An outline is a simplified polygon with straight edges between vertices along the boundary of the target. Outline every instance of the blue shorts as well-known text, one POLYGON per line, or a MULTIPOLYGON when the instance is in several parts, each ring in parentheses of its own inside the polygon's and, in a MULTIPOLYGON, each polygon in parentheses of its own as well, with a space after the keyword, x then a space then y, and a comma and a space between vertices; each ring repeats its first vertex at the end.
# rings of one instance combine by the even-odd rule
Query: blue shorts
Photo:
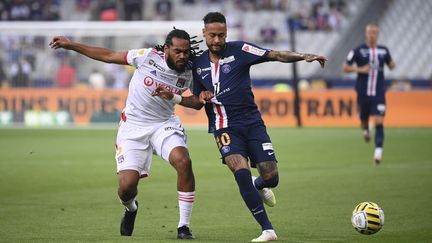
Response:
POLYGON ((357 99, 358 106, 360 118, 362 120, 366 120, 371 116, 385 116, 386 106, 386 101, 384 96, 358 96, 357 99))
POLYGON ((224 158, 230 155, 239 154, 250 160, 251 167, 256 168, 256 164, 265 161, 275 161, 277 162, 271 141, 268 135, 264 124, 256 124, 251 126, 241 127, 229 127, 220 129, 214 132, 214 136, 221 155, 222 155, 222 162, 225 163, 224 158))

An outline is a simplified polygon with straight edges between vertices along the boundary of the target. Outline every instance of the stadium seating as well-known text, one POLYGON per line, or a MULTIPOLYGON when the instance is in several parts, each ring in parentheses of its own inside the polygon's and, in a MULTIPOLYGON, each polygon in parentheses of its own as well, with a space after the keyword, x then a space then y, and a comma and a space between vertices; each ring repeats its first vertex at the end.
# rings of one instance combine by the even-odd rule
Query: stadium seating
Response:
MULTIPOLYGON (((404 79, 417 80, 411 85, 421 87, 431 87, 426 83, 432 76, 432 70, 428 61, 432 54, 432 45, 428 44, 432 31, 431 27, 432 2, 419 0, 406 1, 402 0, 389 1, 377 21, 381 28, 380 42, 389 47, 397 65, 396 69, 386 74, 388 79, 404 79)), ((230 27, 228 35, 229 40, 239 39, 246 40, 271 49, 280 50, 291 50, 289 31, 287 27, 287 19, 302 11, 311 14, 312 5, 317 2, 300 0, 282 1, 286 4, 283 8, 265 9, 255 9, 251 7, 241 10, 237 4, 243 1, 196 1, 192 4, 185 4, 183 0, 173 0, 173 18, 178 21, 195 21, 200 22, 204 14, 209 11, 220 11, 225 13, 230 27), (273 43, 264 43, 261 37, 260 30, 269 25, 275 28, 276 34, 273 43)), ((11 74, 5 63, 11 63, 15 54, 25 55, 32 66, 30 77, 32 86, 51 87, 57 85, 54 79, 55 73, 59 65, 59 52, 53 52, 48 47, 48 43, 53 34, 41 32, 42 37, 26 36, 22 33, 16 34, 8 34, 1 32, 9 28, 4 20, 0 24, 0 58, 3 62, 3 68, 9 77, 11 74)), ((340 79, 344 78, 339 67, 344 62, 345 50, 341 50, 338 44, 346 40, 342 38, 354 30, 364 27, 355 25, 362 12, 367 11, 373 1, 354 0, 345 2, 346 8, 343 12, 343 18, 341 28, 336 30, 301 30, 296 32, 296 50, 302 52, 319 53, 328 57, 335 53, 343 53, 338 58, 329 60, 329 64, 337 65, 337 69, 332 69, 330 74, 324 76, 336 81, 330 87, 337 87, 340 79)), ((130 36, 113 32, 112 36, 104 37, 82 35, 76 31, 67 33, 77 40, 93 45, 105 46, 117 50, 123 50, 150 46, 163 42, 163 36, 146 31, 130 36)), ((254 80, 287 80, 292 78, 292 68, 280 63, 266 63, 253 67, 251 73, 254 80)), ((103 72, 109 81, 109 73, 106 69, 105 65, 75 54, 71 53, 70 57, 73 63, 80 64, 77 68, 77 83, 85 84, 92 70, 97 69, 103 72)), ((61 1, 61 16, 63 21, 88 21, 94 18, 91 8, 84 9, 77 9, 75 1, 61 1)), ((298 65, 298 72, 301 78, 312 79, 324 74, 318 64, 308 64, 301 61, 298 65)), ((146 1, 143 10, 144 21, 155 19, 154 6, 157 0, 146 1)), ((323 1, 323 11, 328 13, 331 0, 323 1)), ((358 45, 363 39, 355 39, 346 44, 352 47, 358 45)))

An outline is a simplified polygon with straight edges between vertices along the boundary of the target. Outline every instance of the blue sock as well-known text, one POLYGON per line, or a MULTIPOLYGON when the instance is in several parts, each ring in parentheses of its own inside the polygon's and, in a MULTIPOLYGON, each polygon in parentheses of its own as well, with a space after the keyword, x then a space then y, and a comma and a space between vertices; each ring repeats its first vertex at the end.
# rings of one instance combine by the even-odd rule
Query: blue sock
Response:
POLYGON ((375 128, 375 147, 383 148, 384 136, 384 129, 383 124, 377 124, 375 128))
POLYGON ((264 188, 265 188, 265 183, 261 176, 260 176, 256 178, 254 182, 256 189, 261 190, 264 188))
POLYGON ((261 190, 264 188, 273 188, 277 186, 279 181, 279 176, 277 175, 267 180, 263 180, 261 176, 257 177, 254 182, 256 189, 261 190))
POLYGON ((262 200, 259 195, 252 182, 251 177, 251 172, 247 169, 240 169, 234 173, 235 178, 239 188, 241 196, 257 222, 261 225, 262 230, 273 229, 272 225, 269 220, 264 207, 262 200))

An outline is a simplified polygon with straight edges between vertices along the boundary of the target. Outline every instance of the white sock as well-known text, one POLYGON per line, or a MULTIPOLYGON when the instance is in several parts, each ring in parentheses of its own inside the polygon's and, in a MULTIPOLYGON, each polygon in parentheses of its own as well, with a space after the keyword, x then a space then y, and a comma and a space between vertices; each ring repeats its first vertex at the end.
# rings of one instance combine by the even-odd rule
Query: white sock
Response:
POLYGON ((382 159, 382 157, 383 149, 379 147, 377 147, 376 149, 375 147, 374 158, 380 160, 382 159))
POLYGON ((125 206, 128 211, 133 212, 137 210, 137 206, 135 202, 135 198, 132 199, 126 202, 123 202, 120 198, 120 202, 125 206))
POLYGON ((195 192, 182 192, 178 191, 179 208, 180 218, 179 222, 178 227, 184 226, 185 225, 189 227, 192 210, 194 203, 195 196, 195 192))

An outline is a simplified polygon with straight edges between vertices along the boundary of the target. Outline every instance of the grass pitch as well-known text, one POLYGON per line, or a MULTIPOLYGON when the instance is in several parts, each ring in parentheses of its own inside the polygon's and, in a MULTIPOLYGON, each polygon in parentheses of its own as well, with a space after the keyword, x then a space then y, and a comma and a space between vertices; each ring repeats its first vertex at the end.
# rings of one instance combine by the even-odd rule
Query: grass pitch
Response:
MULTIPOLYGON (((432 238, 432 129, 396 128, 387 128, 383 163, 378 167, 372 166, 373 144, 364 144, 359 128, 305 128, 301 129, 268 129, 280 164, 280 184, 274 191, 277 198, 277 205, 267 210, 281 242, 430 242, 432 238), (383 208, 386 218, 385 225, 381 231, 371 236, 360 235, 351 226, 350 217, 355 205, 363 201, 374 201, 383 208)), ((166 163, 155 156, 150 177, 140 181, 138 198, 140 205, 133 237, 119 237, 119 222, 123 212, 116 195, 117 185, 114 157, 115 129, 0 129, 0 242, 176 242, 176 230, 178 219, 176 184, 176 172, 166 163)), ((198 239, 193 242, 248 242, 260 234, 260 229, 244 205, 230 171, 222 165, 213 138, 203 130, 187 129, 196 180, 196 202, 193 212, 191 228, 198 239)))

